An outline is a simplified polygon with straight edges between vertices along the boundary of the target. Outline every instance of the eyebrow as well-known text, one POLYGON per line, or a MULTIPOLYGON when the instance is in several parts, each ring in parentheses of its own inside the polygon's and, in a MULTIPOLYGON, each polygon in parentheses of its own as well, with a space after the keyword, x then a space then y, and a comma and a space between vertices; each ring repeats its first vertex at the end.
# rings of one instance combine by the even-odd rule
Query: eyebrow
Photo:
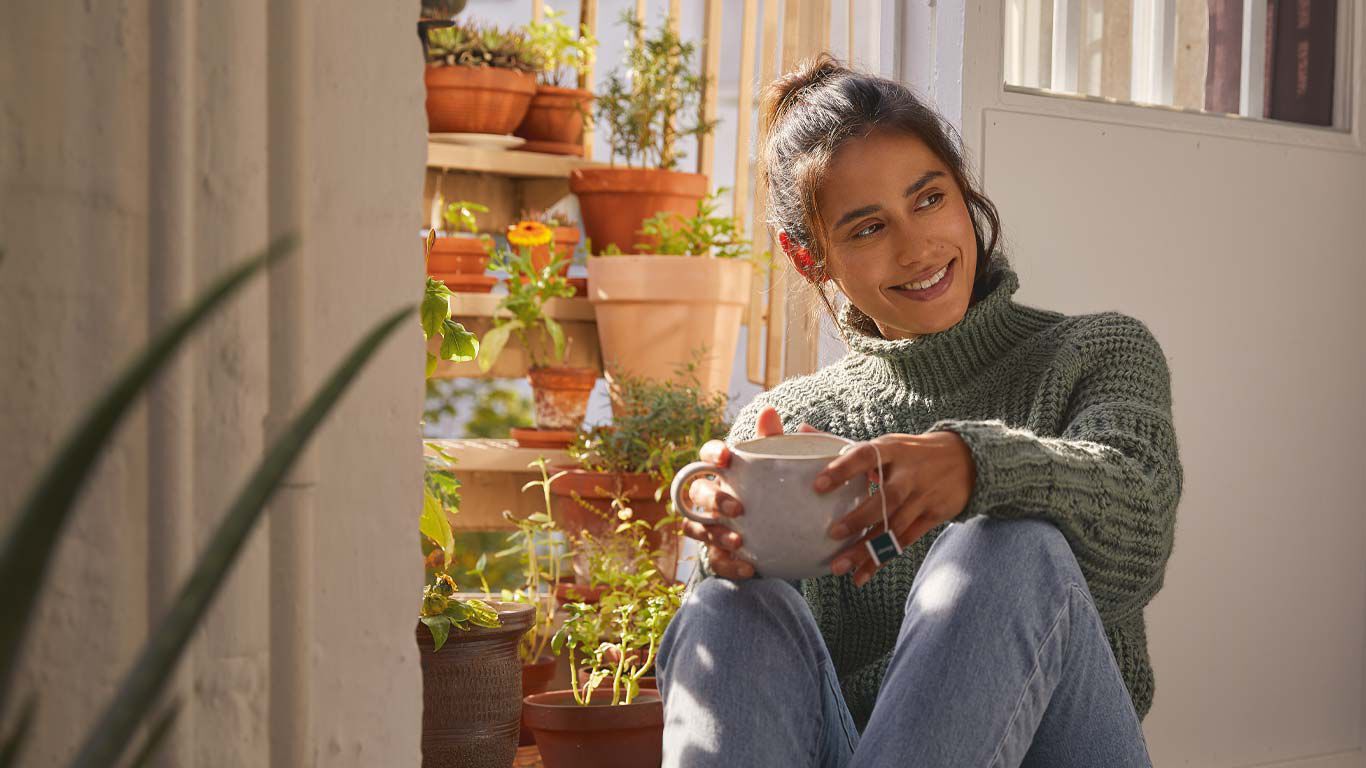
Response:
MULTIPOLYGON (((832 229, 837 229, 854 220, 882 209, 880 205, 872 204, 846 212, 836 223, 832 229)), ((907 187, 903 193, 903 197, 909 197, 917 192, 934 179, 945 175, 943 171, 933 170, 925 173, 917 180, 907 187)))

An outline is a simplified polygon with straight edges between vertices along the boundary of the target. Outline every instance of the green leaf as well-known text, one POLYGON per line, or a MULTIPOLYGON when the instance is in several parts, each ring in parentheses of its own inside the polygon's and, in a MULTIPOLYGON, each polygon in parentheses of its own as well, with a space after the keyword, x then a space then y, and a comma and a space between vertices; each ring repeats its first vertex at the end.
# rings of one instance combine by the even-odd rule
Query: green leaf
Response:
POLYGON ((156 754, 162 743, 172 727, 179 713, 180 707, 178 700, 172 702, 156 721, 149 731, 143 745, 129 764, 129 768, 143 768, 151 765, 156 754))
POLYGON ((439 651, 446 641, 450 631, 451 621, 447 616, 443 615, 428 617, 420 617, 421 622, 428 627, 433 639, 434 646, 434 650, 439 651))
POLYGON ((485 333, 482 343, 478 352, 477 359, 481 371, 486 372, 490 370, 506 345, 513 330, 521 327, 520 323, 514 320, 495 326, 485 333))
POLYGON ((420 307, 420 320, 424 335, 428 339, 439 334, 443 324, 450 315, 449 292, 444 283, 428 278, 427 286, 420 307))
POLYGON ((565 338, 563 329, 558 322, 548 315, 544 315, 542 319, 547 330, 553 340, 555 352, 555 359, 558 361, 563 360, 565 352, 565 338))
POLYGON ((381 320, 349 353, 297 416, 292 419, 267 452, 223 518, 162 622, 157 626, 72 764, 78 768, 114 765, 166 681, 199 622, 204 615, 264 509, 321 422, 384 341, 415 308, 409 305, 381 320))
POLYGON ((448 564, 453 550, 453 533, 444 508, 434 494, 428 490, 424 495, 423 509, 419 521, 419 528, 421 533, 433 541, 442 550, 448 564))
POLYGON ((223 275, 190 306, 156 334, 143 351, 119 376, 73 428, 11 519, 12 523, 0 547, 0 639, 0 712, 5 710, 22 639, 58 538, 80 491, 95 468, 106 443, 140 392, 194 329, 206 317, 263 268, 276 262, 294 248, 296 239, 289 235, 272 242, 263 252, 223 275))
POLYGON ((474 334, 466 330, 462 324, 447 318, 442 325, 442 341, 439 354, 442 359, 464 362, 475 358, 478 350, 478 340, 474 334))
POLYGON ((431 353, 426 353, 426 364, 424 377, 429 378, 436 372, 439 362, 439 358, 431 353))

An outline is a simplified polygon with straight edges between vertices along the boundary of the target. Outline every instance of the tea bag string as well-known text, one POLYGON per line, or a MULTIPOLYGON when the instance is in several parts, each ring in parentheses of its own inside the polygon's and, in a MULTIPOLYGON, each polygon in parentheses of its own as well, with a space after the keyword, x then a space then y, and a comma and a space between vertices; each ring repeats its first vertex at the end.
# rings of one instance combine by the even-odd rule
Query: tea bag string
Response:
MULTIPOLYGON (((887 496, 884 488, 883 465, 878 445, 874 442, 867 440, 867 444, 873 448, 877 463, 878 483, 878 490, 881 497, 881 508, 884 531, 891 533, 887 507, 887 496)), ((849 444, 840 450, 840 456, 861 443, 841 437, 840 438, 849 444)))

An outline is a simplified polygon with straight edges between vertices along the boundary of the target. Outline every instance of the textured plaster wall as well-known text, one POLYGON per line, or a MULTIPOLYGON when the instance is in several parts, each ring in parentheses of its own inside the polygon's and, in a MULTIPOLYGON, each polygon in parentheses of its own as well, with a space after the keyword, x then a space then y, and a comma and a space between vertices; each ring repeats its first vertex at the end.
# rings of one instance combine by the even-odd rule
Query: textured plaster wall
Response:
MULTIPOLYGON (((24 491, 79 414, 146 339, 149 296, 149 152, 149 55, 151 10, 146 2, 21 2, 0 26, 0 451, 0 524, 7 525, 24 491)), ((420 721, 420 678, 413 641, 412 609, 422 581, 413 532, 420 490, 421 351, 414 329, 390 341, 315 439, 318 452, 312 702, 316 762, 327 765, 416 765, 420 721)), ((316 12, 311 54, 307 257, 316 269, 311 376, 316 382, 377 318, 417 296, 422 272, 411 210, 420 201, 424 145, 420 62, 409 6, 364 3, 341 14, 316 12)), ((39 607, 40 630, 29 638, 20 685, 42 696, 28 763, 53 765, 75 748, 75 735, 96 717, 143 640, 148 622, 147 549, 148 442, 145 404, 122 427, 80 503, 39 607)), ((200 286, 265 243, 267 221, 266 4, 199 2, 191 35, 195 44, 193 184, 193 281, 200 286)), ((200 547, 262 453, 269 377, 267 283, 261 278, 202 329, 187 352, 193 398, 194 446, 186 466, 192 475, 195 546, 200 547)), ((266 765, 270 738, 267 538, 262 524, 187 655, 192 695, 179 727, 194 765, 266 765)))

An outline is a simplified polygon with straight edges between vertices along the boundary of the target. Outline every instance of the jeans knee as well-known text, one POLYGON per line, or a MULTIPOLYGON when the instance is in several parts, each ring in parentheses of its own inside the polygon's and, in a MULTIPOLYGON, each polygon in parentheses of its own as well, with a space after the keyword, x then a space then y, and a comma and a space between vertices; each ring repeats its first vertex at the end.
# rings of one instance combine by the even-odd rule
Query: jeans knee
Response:
MULTIPOLYGON (((821 636, 803 596, 790 584, 779 579, 759 578, 735 581, 717 577, 702 579, 684 600, 670 627, 669 635, 684 635, 722 633, 729 636, 792 642, 805 646, 821 636)), ((668 637, 676 642, 679 637, 668 637)))
POLYGON ((1058 528, 1046 520, 1029 518, 1005 519, 978 516, 968 521, 949 525, 932 546, 916 578, 917 585, 926 589, 912 589, 905 606, 908 612, 919 598, 921 603, 946 600, 946 595, 978 590, 990 595, 1017 594, 1025 590, 1053 592, 1077 584, 1085 588, 1085 581, 1070 546, 1058 528))

